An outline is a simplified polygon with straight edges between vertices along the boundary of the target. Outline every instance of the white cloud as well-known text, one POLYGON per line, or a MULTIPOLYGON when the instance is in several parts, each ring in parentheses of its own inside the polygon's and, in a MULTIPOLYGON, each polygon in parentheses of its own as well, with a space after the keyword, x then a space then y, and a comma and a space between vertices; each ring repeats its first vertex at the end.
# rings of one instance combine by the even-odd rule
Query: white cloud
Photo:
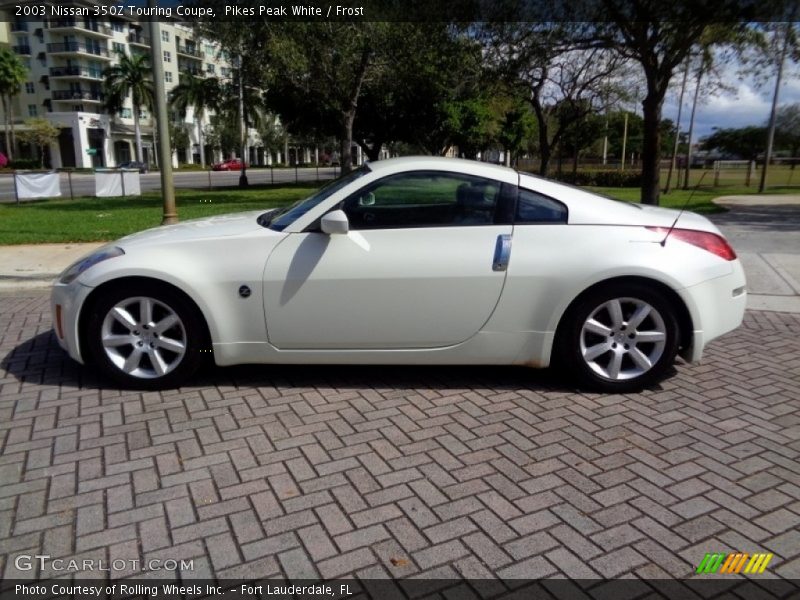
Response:
MULTIPOLYGON (((769 76, 761 87, 757 87, 753 77, 742 78, 737 72, 739 65, 733 65, 726 69, 724 76, 727 84, 735 89, 735 93, 723 92, 714 94, 697 107, 694 138, 696 140, 711 133, 714 127, 731 128, 766 124, 769 117, 775 80, 775 75, 769 76)), ((800 66, 791 62, 787 62, 784 69, 784 76, 779 96, 779 105, 800 102, 800 66)), ((663 117, 675 120, 677 116, 678 104, 678 90, 674 89, 680 85, 680 75, 676 75, 673 79, 673 87, 664 104, 663 117)), ((681 128, 684 132, 688 129, 691 105, 694 89, 690 81, 685 92, 681 128)))

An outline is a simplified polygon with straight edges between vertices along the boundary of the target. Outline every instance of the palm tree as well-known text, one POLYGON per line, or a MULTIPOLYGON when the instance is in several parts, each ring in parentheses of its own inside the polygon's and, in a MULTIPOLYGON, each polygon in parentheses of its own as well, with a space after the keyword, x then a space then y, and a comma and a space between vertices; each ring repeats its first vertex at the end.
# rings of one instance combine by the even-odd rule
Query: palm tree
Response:
POLYGON ((12 107, 11 100, 13 96, 19 93, 20 87, 27 79, 27 70, 24 65, 15 53, 9 49, 0 47, 0 100, 2 100, 2 105, 4 114, 5 144, 7 156, 10 161, 13 157, 13 145, 10 141, 9 136, 9 124, 12 128, 11 132, 13 137, 13 125, 11 117, 12 107))
POLYGON ((136 160, 141 162, 143 157, 140 125, 139 121, 141 109, 146 108, 151 109, 154 104, 154 89, 151 77, 151 70, 148 56, 144 54, 135 54, 131 56, 118 53, 118 63, 104 70, 105 84, 105 104, 108 111, 113 114, 122 109, 126 99, 130 95, 132 100, 136 146, 136 160))
POLYGON ((218 110, 221 102, 221 89, 218 79, 214 77, 205 78, 196 76, 190 73, 181 74, 180 82, 171 92, 170 102, 179 112, 181 118, 185 119, 188 108, 193 106, 195 125, 197 127, 201 166, 205 167, 205 143, 203 137, 203 130, 202 123, 207 110, 218 110))

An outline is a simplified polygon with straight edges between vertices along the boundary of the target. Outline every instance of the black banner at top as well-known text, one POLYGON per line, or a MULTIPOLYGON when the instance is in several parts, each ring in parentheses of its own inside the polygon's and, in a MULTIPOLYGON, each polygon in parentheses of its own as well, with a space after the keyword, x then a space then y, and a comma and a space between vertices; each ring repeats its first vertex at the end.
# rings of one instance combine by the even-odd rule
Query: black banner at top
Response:
POLYGON ((19 2, 1 2, 0 7, 9 19, 120 18, 141 21, 151 20, 185 22, 200 21, 324 21, 499 22, 600 22, 622 17, 634 21, 666 21, 675 22, 704 20, 714 22, 797 21, 800 17, 797 0, 639 0, 484 0, 279 0, 275 1, 235 0, 135 0, 119 2, 85 0, 81 1, 43 2, 26 0, 19 2))

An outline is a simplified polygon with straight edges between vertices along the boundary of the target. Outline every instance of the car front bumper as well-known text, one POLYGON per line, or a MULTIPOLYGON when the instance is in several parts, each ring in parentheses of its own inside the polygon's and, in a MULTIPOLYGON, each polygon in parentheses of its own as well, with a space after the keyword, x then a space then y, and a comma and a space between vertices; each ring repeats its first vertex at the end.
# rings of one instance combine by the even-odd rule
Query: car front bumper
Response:
POLYGON ((78 323, 80 311, 83 304, 93 288, 74 282, 70 284, 64 284, 57 282, 53 286, 51 294, 51 312, 54 328, 59 345, 68 353, 70 357, 82 364, 84 363, 80 348, 78 323))

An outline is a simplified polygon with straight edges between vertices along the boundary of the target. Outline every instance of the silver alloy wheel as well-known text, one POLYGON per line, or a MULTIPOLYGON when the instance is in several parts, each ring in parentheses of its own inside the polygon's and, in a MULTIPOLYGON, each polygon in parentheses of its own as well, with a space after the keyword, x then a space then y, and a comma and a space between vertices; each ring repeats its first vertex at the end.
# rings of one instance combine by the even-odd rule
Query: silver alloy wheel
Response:
POLYGON ((580 352, 585 362, 594 373, 605 379, 615 381, 628 380, 645 374, 656 364, 663 354, 667 338, 666 326, 662 316, 655 307, 640 299, 627 297, 608 300, 593 310, 582 325, 580 336, 580 352))
POLYGON ((142 379, 152 379, 166 375, 178 367, 186 353, 187 343, 186 330, 178 314, 171 308, 155 298, 141 296, 124 299, 112 307, 105 316, 101 329, 101 340, 104 351, 109 360, 127 375, 142 379))

